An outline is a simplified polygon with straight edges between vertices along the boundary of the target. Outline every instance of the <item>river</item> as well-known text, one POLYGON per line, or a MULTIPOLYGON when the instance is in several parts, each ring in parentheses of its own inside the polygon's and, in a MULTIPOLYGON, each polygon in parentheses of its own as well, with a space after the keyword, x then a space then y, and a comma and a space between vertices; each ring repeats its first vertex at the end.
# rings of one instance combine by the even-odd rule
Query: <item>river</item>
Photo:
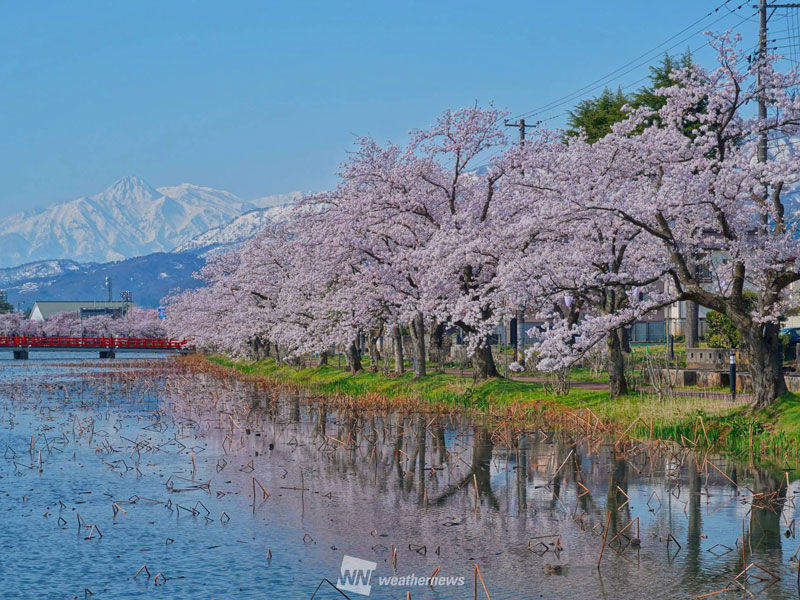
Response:
POLYGON ((796 481, 781 471, 675 447, 620 444, 607 438, 577 439, 534 429, 514 430, 461 417, 350 410, 340 404, 268 387, 176 359, 120 359, 102 362, 62 356, 26 361, 0 360, 0 540, 5 551, 0 566, 2 598, 126 599, 131 598, 242 599, 340 599, 473 599, 476 578, 479 598, 505 599, 692 598, 728 587, 736 590, 709 597, 743 597, 742 585, 758 598, 797 597, 796 481), (435 573, 434 587, 424 580, 435 573))

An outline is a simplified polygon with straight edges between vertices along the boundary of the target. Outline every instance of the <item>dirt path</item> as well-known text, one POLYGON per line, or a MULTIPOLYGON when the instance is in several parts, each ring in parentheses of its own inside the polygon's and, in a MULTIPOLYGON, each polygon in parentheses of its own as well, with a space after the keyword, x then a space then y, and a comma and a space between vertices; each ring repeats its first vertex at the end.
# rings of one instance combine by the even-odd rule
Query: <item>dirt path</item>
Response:
MULTIPOLYGON (((698 389, 678 389, 672 389, 672 395, 681 397, 694 398, 701 400, 728 401, 733 403, 729 392, 711 391, 706 391, 698 389)), ((598 391, 608 391, 608 384, 603 382, 581 381, 571 381, 569 385, 573 388, 598 391)), ((509 379, 516 381, 543 384, 549 383, 549 379, 545 377, 538 377, 526 375, 515 375, 509 379)), ((470 378, 472 374, 470 370, 447 368, 443 372, 470 378)), ((735 404, 751 401, 752 393, 737 392, 735 404)), ((647 394, 657 394, 656 389, 648 385, 639 390, 647 394)), ((347 368, 344 364, 339 368, 347 368)))
MULTIPOLYGON (((687 389, 673 388, 671 392, 673 396, 688 397, 721 401, 731 401, 730 392, 710 391, 695 389, 687 389)), ((608 384, 603 382, 581 381, 570 381, 570 387, 574 388, 599 391, 605 391, 609 388, 608 384)), ((510 380, 524 382, 544 384, 549 383, 549 379, 545 377, 539 377, 524 375, 514 375, 510 380)), ((752 395, 748 393, 737 392, 736 397, 736 404, 750 400, 752 395)), ((466 376, 470 375, 470 371, 455 369, 445 369, 445 373, 466 376)), ((651 386, 640 387, 640 391, 649 394, 657 394, 656 389, 651 386)))

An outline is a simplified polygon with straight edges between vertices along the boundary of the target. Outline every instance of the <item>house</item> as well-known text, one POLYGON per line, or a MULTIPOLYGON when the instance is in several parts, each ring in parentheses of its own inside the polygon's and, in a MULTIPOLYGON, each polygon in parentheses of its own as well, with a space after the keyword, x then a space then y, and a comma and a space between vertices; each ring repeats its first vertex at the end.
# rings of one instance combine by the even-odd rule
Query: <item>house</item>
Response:
POLYGON ((126 312, 133 303, 126 301, 36 301, 30 315, 30 319, 34 321, 45 321, 57 313, 66 312, 75 312, 79 313, 81 317, 88 317, 106 314, 120 316, 126 312))

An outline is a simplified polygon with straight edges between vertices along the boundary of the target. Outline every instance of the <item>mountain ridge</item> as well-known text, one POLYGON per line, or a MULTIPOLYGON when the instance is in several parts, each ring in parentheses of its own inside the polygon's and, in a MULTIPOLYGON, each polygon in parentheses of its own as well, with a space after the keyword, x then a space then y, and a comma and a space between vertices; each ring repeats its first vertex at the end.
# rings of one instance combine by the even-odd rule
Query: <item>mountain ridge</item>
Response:
POLYGON ((113 262, 80 264, 69 261, 60 269, 56 268, 48 270, 46 264, 56 261, 40 261, 14 268, 0 270, 0 287, 6 290, 10 303, 30 309, 36 301, 87 299, 100 301, 105 299, 105 277, 111 277, 114 299, 119 298, 119 292, 126 290, 132 292, 134 304, 144 307, 155 307, 172 291, 193 288, 203 284, 193 276, 205 263, 205 259, 193 252, 171 253, 159 252, 113 262), (20 277, 14 280, 14 272, 20 277))
POLYGON ((196 252, 205 255, 235 246, 253 237, 269 223, 282 222, 289 219, 295 202, 303 195, 298 192, 292 197, 290 202, 247 211, 224 224, 210 229, 181 244, 175 248, 172 252, 196 252))
POLYGON ((5 251, 0 257, 0 268, 8 268, 39 261, 68 259, 78 262, 103 263, 161 252, 168 252, 213 228, 225 225, 243 213, 284 204, 299 197, 299 192, 262 197, 249 201, 223 190, 188 183, 155 188, 139 176, 127 176, 116 181, 99 193, 57 203, 36 211, 22 211, 0 219, 0 245, 5 251))

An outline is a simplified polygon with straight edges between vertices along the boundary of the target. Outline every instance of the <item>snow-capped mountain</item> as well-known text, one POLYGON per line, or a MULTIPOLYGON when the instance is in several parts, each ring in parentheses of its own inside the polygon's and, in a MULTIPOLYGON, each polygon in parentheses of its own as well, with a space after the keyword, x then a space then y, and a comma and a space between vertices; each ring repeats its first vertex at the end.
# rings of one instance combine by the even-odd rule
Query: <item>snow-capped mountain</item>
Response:
POLYGON ((267 205, 272 197, 263 198, 253 202, 243 200, 228 192, 189 184, 155 189, 141 178, 130 176, 117 181, 101 193, 53 205, 43 210, 15 214, 0 220, 0 246, 4 251, 0 256, 0 267, 44 259, 68 258, 79 262, 104 262, 159 252, 168 251, 210 229, 227 223, 244 212, 267 205))
POLYGON ((278 194, 266 196, 249 201, 254 207, 263 209, 268 208, 284 206, 294 204, 305 195, 309 192, 300 192, 298 191, 285 194, 278 194))
POLYGON ((205 255, 236 245, 251 238, 261 231, 267 224, 286 221, 290 216, 294 203, 302 196, 301 192, 296 194, 276 196, 259 199, 263 201, 273 199, 269 207, 249 211, 235 218, 228 223, 211 229, 176 247, 174 252, 193 252, 205 255))
POLYGON ((81 264, 64 260, 64 270, 60 272, 56 268, 49 271, 46 263, 54 263, 63 261, 44 261, 9 269, 0 269, 0 286, 7 291, 9 300, 13 304, 31 308, 34 302, 41 300, 62 300, 66 299, 103 300, 106 294, 105 282, 106 276, 112 279, 115 299, 122 290, 131 291, 135 304, 145 307, 156 307, 172 290, 198 287, 202 283, 193 277, 193 273, 199 271, 205 262, 204 258, 192 253, 155 253, 144 256, 101 264, 81 264))
POLYGON ((57 259, 55 260, 47 260, 28 263, 16 267, 4 268, 0 268, 0 286, 5 286, 10 283, 22 280, 28 280, 58 276, 66 273, 79 271, 86 266, 75 261, 66 259, 57 259))

